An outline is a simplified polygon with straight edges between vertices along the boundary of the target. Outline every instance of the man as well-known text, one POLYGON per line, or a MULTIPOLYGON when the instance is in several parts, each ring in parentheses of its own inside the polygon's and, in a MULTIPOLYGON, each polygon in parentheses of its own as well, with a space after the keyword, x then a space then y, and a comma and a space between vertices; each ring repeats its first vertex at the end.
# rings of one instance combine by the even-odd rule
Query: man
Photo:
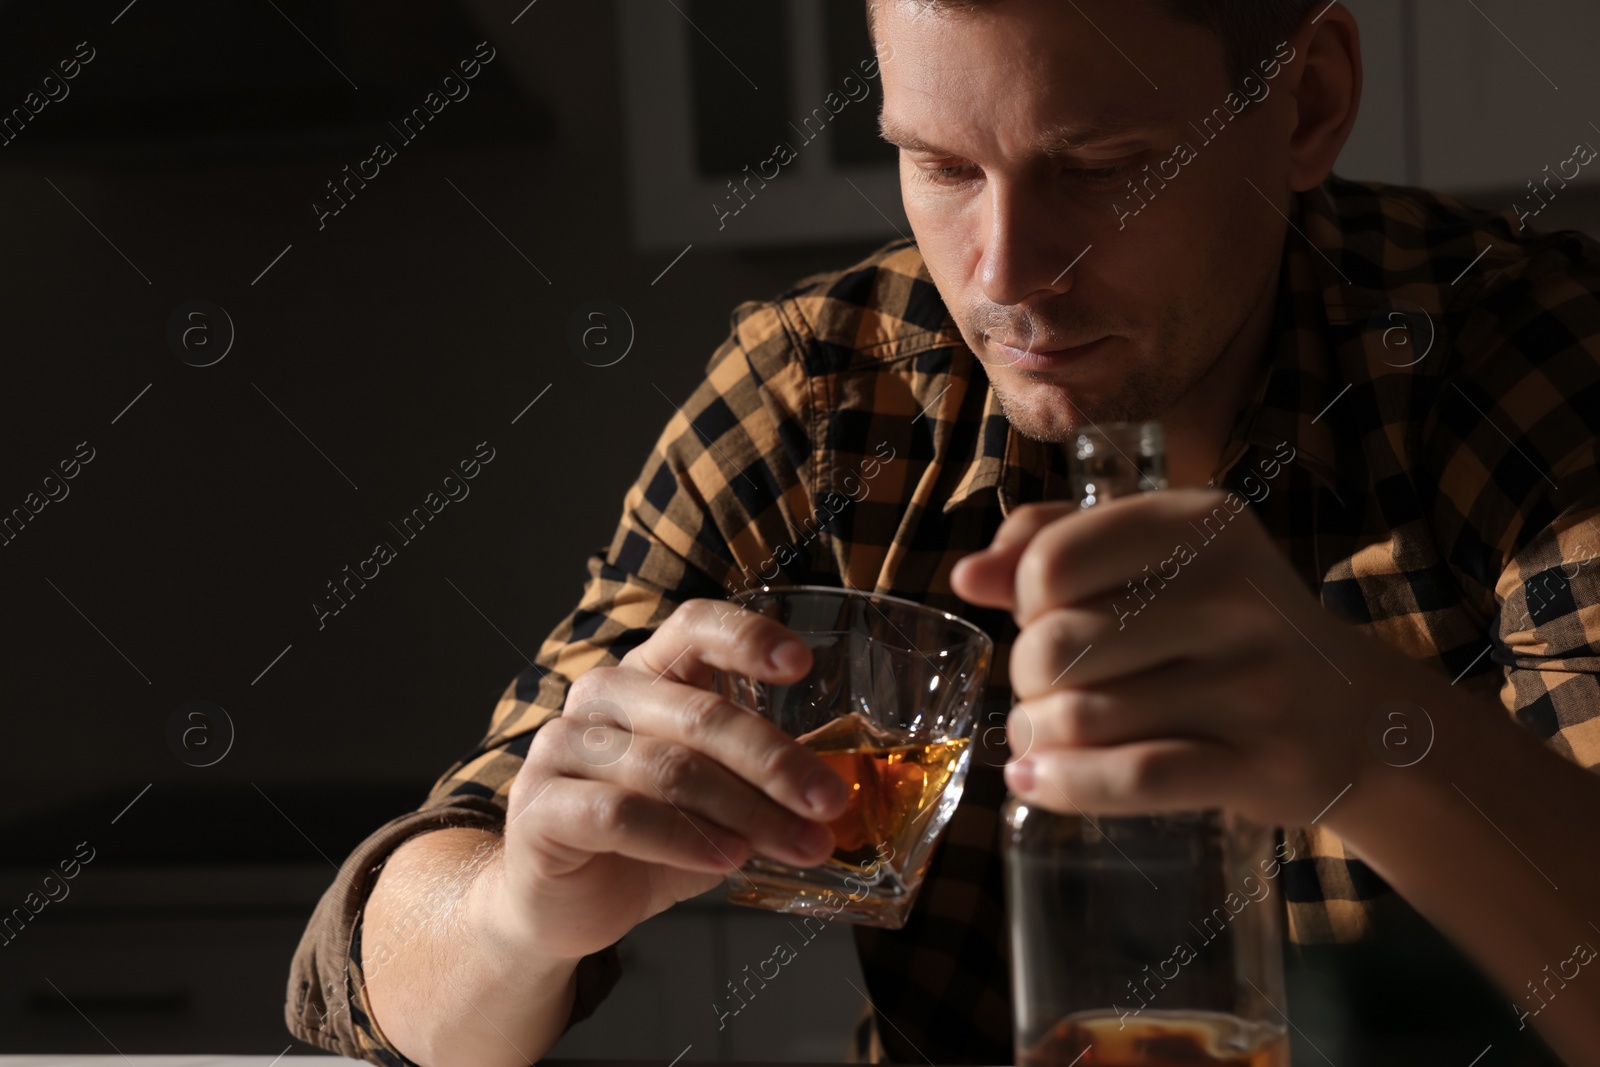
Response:
MULTIPOLYGON (((592 558, 582 601, 507 691, 480 748, 443 777, 422 810, 392 821, 349 858, 306 933, 290 980, 288 1018, 299 1037, 380 1063, 518 1065, 542 1055, 615 981, 614 943, 637 923, 711 886, 755 851, 807 865, 827 857, 843 787, 816 757, 708 691, 713 668, 793 681, 810 654, 775 624, 726 600, 763 581, 841 585, 912 597, 967 616, 998 638, 991 708, 1015 702, 1004 785, 1046 808, 1112 813, 1222 806, 1283 829, 1288 932, 1301 945, 1370 938, 1386 901, 1405 900, 1479 964, 1503 995, 1504 1024, 1538 1032, 1567 1063, 1600 1063, 1600 978, 1580 970, 1600 937, 1600 781, 1600 610, 1600 247, 1574 234, 1519 235, 1510 220, 1416 190, 1342 182, 1330 170, 1355 121, 1362 73, 1356 23, 1340 5, 1286 0, 873 0, 885 136, 900 147, 903 201, 917 239, 738 311, 728 340, 647 461, 610 548, 592 558), (1165 424, 1172 488, 1075 514, 1065 507, 1063 443, 1088 424, 1140 418, 1165 424), (1230 521, 1175 572, 1166 564, 1220 508, 1230 521), (1421 760, 1393 748, 1394 723, 1416 730, 1421 760)), ((980 757, 906 928, 856 931, 886 1055, 897 1060, 1010 1063, 1004 914, 996 858, 1000 773, 980 757)))

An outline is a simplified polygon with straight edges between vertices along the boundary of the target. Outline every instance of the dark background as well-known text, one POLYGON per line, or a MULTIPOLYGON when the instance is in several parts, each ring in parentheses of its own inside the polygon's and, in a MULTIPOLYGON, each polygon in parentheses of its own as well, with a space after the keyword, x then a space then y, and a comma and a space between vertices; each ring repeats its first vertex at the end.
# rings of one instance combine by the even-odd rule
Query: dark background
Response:
MULTIPOLYGON (((86 440, 95 458, 0 551, 4 628, 0 806, 0 913, 8 912, 83 841, 95 851, 67 899, 51 904, 0 952, 0 1052, 280 1052, 281 1000, 289 953, 333 867, 371 828, 420 802, 434 778, 481 734, 498 693, 580 593, 584 556, 608 542, 625 491, 653 439, 694 384, 739 301, 768 297, 807 273, 844 266, 896 234, 890 220, 847 241, 718 247, 710 210, 691 250, 639 246, 629 177, 656 164, 628 151, 619 19, 643 2, 430 3, 119 0, 68 5, 0 3, 0 109, 10 109, 83 39, 97 55, 0 155, 1 516, 10 513, 86 440), (638 336, 626 359, 605 368, 568 343, 574 311, 602 298, 626 309, 638 336), (220 363, 190 366, 168 340, 175 311, 196 299, 225 308, 236 338, 220 363), (411 145, 385 131, 483 39, 499 54, 411 145), (411 544, 389 529, 485 440, 495 457, 411 544), (382 137, 399 155, 321 230, 311 204, 382 137), (320 629, 310 602, 385 539, 399 556, 320 629), (174 724, 204 723, 213 749, 174 744, 174 724), (184 718, 196 699, 226 710, 222 717, 184 718)), ((729 1038, 697 1018, 723 970, 736 971, 767 920, 702 902, 636 940, 633 975, 690 973, 687 994, 628 980, 613 1011, 640 1013, 626 1030, 579 1032, 562 1050, 672 1058, 685 1041, 702 1041, 692 1057, 828 1057, 861 1004, 835 978, 853 963, 846 938, 812 955, 793 999, 729 1038)), ((777 5, 677 0, 679 11, 767 83, 754 95, 697 32, 688 36, 698 120, 694 157, 706 175, 728 175, 765 155, 773 138, 750 133, 814 105, 789 91, 777 5)), ((822 150, 849 167, 892 156, 869 135, 880 92, 846 113, 822 150)), ((866 47, 857 0, 825 4, 830 86, 866 47)), ((1407 97, 1369 102, 1377 121, 1411 135, 1428 87, 1397 66, 1407 97)), ((1419 177, 1417 160, 1370 142, 1353 177, 1419 177)), ((1574 189, 1540 221, 1598 229, 1594 187, 1574 189)), ((1526 118, 1550 124, 1550 150, 1526 174, 1567 155, 1573 133, 1550 112, 1526 118)), ((1516 187, 1482 182, 1484 203, 1503 208, 1516 187)), ((1308 1025, 1338 1030, 1338 1012, 1307 1007, 1308 1025)))

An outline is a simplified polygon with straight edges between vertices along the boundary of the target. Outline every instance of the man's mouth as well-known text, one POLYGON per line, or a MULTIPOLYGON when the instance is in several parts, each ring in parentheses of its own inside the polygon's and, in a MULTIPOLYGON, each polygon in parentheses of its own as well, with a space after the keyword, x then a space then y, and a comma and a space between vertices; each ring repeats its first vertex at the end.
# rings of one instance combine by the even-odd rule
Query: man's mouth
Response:
POLYGON ((1075 343, 1041 343, 1036 340, 1015 345, 993 338, 988 339, 1003 359, 1003 366, 1013 366, 1026 370, 1052 369, 1070 364, 1100 351, 1111 338, 1107 335, 1099 338, 1075 343))

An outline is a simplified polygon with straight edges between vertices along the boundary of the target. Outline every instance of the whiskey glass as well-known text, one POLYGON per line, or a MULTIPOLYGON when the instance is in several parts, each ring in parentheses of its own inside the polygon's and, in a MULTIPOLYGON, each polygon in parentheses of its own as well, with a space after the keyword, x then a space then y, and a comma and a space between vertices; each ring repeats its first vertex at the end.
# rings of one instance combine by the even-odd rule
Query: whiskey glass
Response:
POLYGON ((806 676, 792 684, 774 684, 718 670, 715 683, 722 696, 769 720, 820 755, 843 779, 850 791, 849 807, 830 824, 837 844, 831 857, 818 867, 799 868, 757 853, 727 877, 727 898, 736 903, 782 912, 890 928, 903 927, 940 835, 962 796, 979 700, 987 681, 994 643, 982 629, 952 614, 895 596, 816 586, 765 587, 740 600, 743 607, 774 619, 799 635, 812 650, 813 664, 806 676))

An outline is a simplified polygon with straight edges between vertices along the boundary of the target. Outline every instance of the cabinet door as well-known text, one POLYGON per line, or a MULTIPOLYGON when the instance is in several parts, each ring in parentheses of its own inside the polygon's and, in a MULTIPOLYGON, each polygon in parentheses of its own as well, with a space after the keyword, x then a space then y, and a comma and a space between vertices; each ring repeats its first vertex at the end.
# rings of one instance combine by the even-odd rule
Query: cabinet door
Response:
POLYGON ((288 964, 304 925, 304 917, 246 919, 128 918, 95 920, 46 911, 5 949, 10 966, 0 969, 0 1053, 36 1052, 102 1054, 115 1061, 114 1048, 127 1055, 224 1053, 276 1055, 287 1047, 306 1048, 291 1039, 282 1016, 288 964))
POLYGON ((694 1046, 687 1059, 717 1059, 711 1036, 716 1020, 711 1010, 716 982, 720 917, 694 901, 663 913, 634 928, 618 946, 623 976, 595 1014, 569 1031, 548 1054, 550 1059, 584 1059, 653 1060, 665 1065, 689 1046, 694 1046))
POLYGON ((842 922, 804 926, 798 918, 724 904, 720 889, 655 917, 632 930, 619 947, 624 975, 593 1017, 571 1029, 550 1052, 550 1059, 656 1060, 664 1065, 684 1052, 686 1060, 839 1062, 847 1048, 852 1028, 864 1008, 864 985, 849 925, 842 922), (780 943, 790 946, 788 954, 775 952, 780 943))
POLYGON ((840 1062, 848 1046, 852 1029, 865 1007, 865 987, 850 925, 836 919, 825 924, 748 908, 730 908, 726 917, 726 935, 717 1011, 730 1011, 720 1032, 722 1058, 743 1061, 783 1061, 840 1062), (735 986, 737 997, 727 991, 730 980, 735 986))

